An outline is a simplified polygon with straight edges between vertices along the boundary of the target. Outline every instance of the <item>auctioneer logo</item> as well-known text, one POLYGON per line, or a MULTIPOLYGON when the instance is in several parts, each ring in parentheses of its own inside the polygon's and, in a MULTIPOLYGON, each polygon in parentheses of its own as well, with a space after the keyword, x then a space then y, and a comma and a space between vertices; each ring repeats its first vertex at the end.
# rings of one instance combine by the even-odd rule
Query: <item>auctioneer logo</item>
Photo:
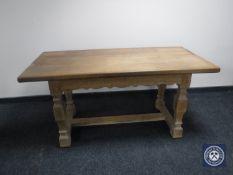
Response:
POLYGON ((209 144, 204 144, 203 147, 203 164, 204 166, 215 167, 224 167, 226 164, 226 146, 223 144, 213 144, 215 145, 209 144))

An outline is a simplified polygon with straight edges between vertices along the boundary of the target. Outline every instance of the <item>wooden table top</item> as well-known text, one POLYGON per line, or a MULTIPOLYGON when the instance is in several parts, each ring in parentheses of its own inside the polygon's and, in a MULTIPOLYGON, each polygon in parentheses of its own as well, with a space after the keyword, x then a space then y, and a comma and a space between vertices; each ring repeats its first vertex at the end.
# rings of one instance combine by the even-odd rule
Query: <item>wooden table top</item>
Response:
POLYGON ((160 48, 135 48, 113 49, 80 50, 74 51, 62 51, 44 52, 21 74, 18 78, 18 82, 35 81, 43 81, 67 79, 80 78, 103 77, 124 76, 143 75, 189 73, 211 73, 220 71, 219 67, 204 59, 181 47, 162 47, 160 48))

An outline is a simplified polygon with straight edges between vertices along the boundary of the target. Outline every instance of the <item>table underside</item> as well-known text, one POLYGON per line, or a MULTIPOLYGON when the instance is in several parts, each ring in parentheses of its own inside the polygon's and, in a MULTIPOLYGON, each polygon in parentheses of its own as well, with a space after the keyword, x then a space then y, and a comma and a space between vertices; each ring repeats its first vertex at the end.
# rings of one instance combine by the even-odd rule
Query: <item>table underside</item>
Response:
POLYGON ((170 129, 171 136, 174 138, 178 138, 182 137, 183 132, 182 123, 183 116, 187 109, 187 89, 189 88, 191 80, 191 74, 166 74, 162 75, 151 75, 137 76, 117 77, 95 78, 53 80, 48 82, 51 94, 53 97, 53 106, 54 116, 58 126, 59 134, 59 139, 60 147, 71 147, 71 130, 73 126, 85 126, 100 125, 113 124, 128 123, 143 122, 166 121, 170 129), (139 114, 135 114, 115 116, 91 117, 83 118, 79 118, 76 114, 76 108, 73 101, 72 96, 72 90, 83 88, 87 89, 89 88, 118 87, 137 86, 140 85, 158 85, 158 92, 157 97, 155 100, 155 108, 159 110, 159 113, 139 114), (164 95, 166 86, 171 84, 177 84, 178 88, 176 96, 173 103, 174 115, 172 116, 168 110, 165 104, 164 99, 164 95))

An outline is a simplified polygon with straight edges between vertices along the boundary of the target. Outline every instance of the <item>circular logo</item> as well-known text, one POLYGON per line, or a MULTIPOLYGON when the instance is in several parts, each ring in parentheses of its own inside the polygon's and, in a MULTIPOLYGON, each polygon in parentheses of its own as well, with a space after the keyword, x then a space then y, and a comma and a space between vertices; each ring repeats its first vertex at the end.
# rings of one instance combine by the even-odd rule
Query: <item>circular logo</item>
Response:
POLYGON ((224 152, 219 146, 211 146, 207 147, 204 153, 204 160, 208 165, 213 166, 218 166, 222 164, 224 160, 225 157, 224 152))

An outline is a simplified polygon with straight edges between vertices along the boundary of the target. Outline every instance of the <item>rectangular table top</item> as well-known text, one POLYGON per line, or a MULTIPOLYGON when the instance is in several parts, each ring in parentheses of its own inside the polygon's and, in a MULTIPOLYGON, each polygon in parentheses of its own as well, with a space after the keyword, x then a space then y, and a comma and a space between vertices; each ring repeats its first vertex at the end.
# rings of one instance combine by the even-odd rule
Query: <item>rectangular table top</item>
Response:
POLYGON ((80 50, 72 51, 60 51, 44 52, 21 74, 18 78, 18 82, 35 81, 43 81, 67 79, 81 78, 102 77, 125 76, 144 75, 165 74, 194 73, 211 73, 220 71, 219 67, 204 59, 181 47, 160 47, 155 48, 133 48, 111 49, 80 50))

